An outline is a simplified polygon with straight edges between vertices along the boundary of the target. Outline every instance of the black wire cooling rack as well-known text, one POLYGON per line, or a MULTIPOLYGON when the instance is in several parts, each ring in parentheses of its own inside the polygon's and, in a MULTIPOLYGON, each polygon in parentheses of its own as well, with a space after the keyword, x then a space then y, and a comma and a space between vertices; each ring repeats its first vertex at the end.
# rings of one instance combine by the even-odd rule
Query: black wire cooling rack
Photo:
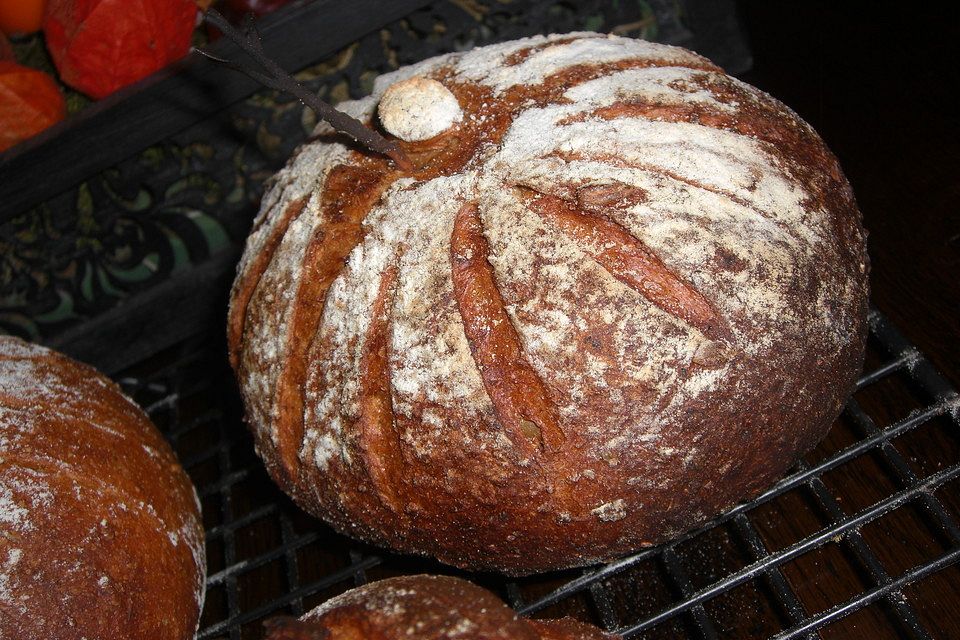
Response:
MULTIPOLYGON (((957 595, 942 591, 937 580, 956 583, 956 567, 942 572, 960 557, 960 490, 960 448, 957 393, 883 315, 875 311, 870 314, 870 341, 866 369, 856 392, 825 441, 787 476, 753 501, 738 506, 706 526, 669 543, 603 566, 514 580, 490 574, 459 574, 496 591, 521 614, 548 617, 570 614, 632 638, 789 638, 854 637, 865 616, 895 637, 923 638, 946 637, 941 621, 956 614, 957 595)), ((300 511, 270 481, 255 454, 221 344, 199 335, 129 370, 121 382, 166 433, 196 485, 204 508, 209 568, 206 602, 197 638, 237 640, 262 637, 262 619, 279 614, 298 615, 330 597, 367 581, 405 573, 459 573, 426 559, 397 556, 343 537, 300 511)))

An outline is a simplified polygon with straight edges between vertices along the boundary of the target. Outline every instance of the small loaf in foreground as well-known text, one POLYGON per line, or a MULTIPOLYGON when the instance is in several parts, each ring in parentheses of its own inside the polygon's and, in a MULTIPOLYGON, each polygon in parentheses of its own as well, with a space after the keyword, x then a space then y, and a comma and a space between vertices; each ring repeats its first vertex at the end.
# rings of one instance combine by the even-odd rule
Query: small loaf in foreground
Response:
POLYGON ((866 328, 868 266, 860 212, 837 161, 812 128, 784 105, 687 50, 624 38, 586 33, 528 39, 437 57, 378 78, 371 97, 339 105, 345 112, 395 135, 415 167, 405 172, 384 158, 357 150, 322 125, 271 183, 246 247, 233 288, 228 330, 232 358, 257 446, 272 476, 299 504, 345 533, 400 550, 428 554, 460 567, 521 574, 599 562, 678 535, 769 486, 824 436, 852 389, 862 362, 866 328))
POLYGON ((67 640, 117 639, 188 640, 195 636, 204 594, 205 562, 204 537, 195 490, 165 440, 143 412, 110 381, 96 371, 51 350, 0 335, 0 638, 67 640))
POLYGON ((412 637, 421 640, 443 640, 448 638, 462 640, 616 640, 619 636, 606 633, 595 627, 569 618, 553 620, 537 620, 521 618, 492 593, 465 580, 448 576, 414 575, 386 579, 355 588, 329 600, 305 615, 298 621, 290 619, 275 619, 268 622, 268 640, 405 640, 412 637))

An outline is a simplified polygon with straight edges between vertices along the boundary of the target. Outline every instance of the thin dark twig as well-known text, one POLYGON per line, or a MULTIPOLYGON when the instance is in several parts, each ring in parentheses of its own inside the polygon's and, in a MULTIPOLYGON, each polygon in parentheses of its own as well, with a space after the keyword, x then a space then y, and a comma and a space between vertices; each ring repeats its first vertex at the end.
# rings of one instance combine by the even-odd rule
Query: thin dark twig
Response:
POLYGON ((231 61, 225 60, 198 49, 199 54, 243 73, 268 87, 292 94, 339 132, 349 136, 372 151, 389 156, 403 171, 411 169, 412 165, 403 150, 394 142, 388 140, 356 119, 332 107, 292 77, 264 52, 259 32, 254 23, 252 14, 247 14, 242 32, 234 27, 217 10, 209 9, 204 16, 204 20, 221 31, 226 37, 237 45, 268 73, 231 61))
POLYGON ((250 68, 245 67, 241 65, 228 60, 216 57, 201 49, 194 49, 197 53, 221 64, 225 67, 235 71, 241 72, 267 87, 281 91, 285 90, 282 84, 277 81, 274 77, 250 68))

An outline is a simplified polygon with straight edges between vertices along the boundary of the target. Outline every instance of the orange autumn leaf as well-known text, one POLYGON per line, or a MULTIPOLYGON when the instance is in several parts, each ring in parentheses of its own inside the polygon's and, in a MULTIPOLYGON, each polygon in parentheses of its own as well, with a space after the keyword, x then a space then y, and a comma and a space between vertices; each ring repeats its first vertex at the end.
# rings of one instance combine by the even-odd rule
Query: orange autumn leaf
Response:
POLYGON ((35 32, 40 29, 44 13, 45 0, 0 0, 0 31, 9 34, 23 34, 35 32))
POLYGON ((196 23, 197 6, 194 0, 50 0, 43 25, 48 48, 63 81, 91 97, 101 98, 162 68, 188 52, 192 33, 196 23))
POLYGON ((45 73, 8 61, 0 61, 0 151, 5 150, 51 126, 65 117, 66 107, 64 99, 53 79, 45 73))

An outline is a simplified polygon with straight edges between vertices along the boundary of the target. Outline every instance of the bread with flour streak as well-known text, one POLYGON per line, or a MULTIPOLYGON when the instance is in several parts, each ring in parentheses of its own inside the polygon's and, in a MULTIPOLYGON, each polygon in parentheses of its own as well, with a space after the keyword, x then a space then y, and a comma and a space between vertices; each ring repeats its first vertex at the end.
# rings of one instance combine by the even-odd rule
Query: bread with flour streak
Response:
POLYGON ((520 574, 605 560, 675 536, 768 486, 824 435, 853 387, 863 356, 867 299, 865 236, 852 192, 836 160, 813 129, 782 104, 687 50, 612 36, 585 33, 528 39, 437 57, 378 78, 371 96, 339 107, 375 127, 378 102, 391 86, 410 85, 378 115, 416 165, 408 172, 346 144, 323 124, 272 181, 246 247, 233 289, 228 328, 231 354, 259 451, 276 481, 302 505, 346 533, 400 550, 426 553, 458 566, 520 574), (417 86, 438 97, 437 84, 454 96, 461 112, 416 101, 417 86), (415 127, 404 118, 435 118, 415 127))
POLYGON ((205 564, 204 537, 195 490, 165 440, 143 412, 111 382, 96 371, 51 350, 0 335, 0 638, 22 639, 147 638, 158 640, 187 640, 195 636, 204 594, 205 564))
POLYGON ((402 640, 413 637, 424 640, 615 640, 619 637, 568 617, 550 620, 523 619, 492 593, 465 580, 448 576, 413 575, 384 579, 352 589, 325 602, 303 616, 299 621, 276 619, 267 623, 271 629, 266 640, 311 640, 319 638, 330 640, 402 640))

